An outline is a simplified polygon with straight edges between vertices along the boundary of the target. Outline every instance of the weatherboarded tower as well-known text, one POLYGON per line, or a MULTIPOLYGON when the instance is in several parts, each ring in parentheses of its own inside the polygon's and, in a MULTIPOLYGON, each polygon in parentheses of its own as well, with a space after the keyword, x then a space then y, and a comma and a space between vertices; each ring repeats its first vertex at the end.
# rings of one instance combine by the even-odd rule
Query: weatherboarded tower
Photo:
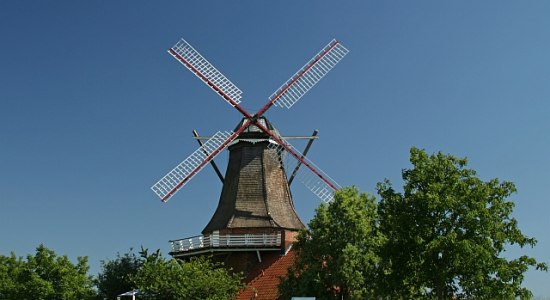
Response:
MULTIPOLYGON (((294 239, 297 232, 304 227, 295 210, 285 170, 280 156, 281 152, 270 146, 276 143, 257 127, 252 124, 228 147, 229 159, 222 190, 217 209, 209 222, 203 230, 201 235, 179 240, 171 241, 172 248, 171 255, 177 258, 184 258, 196 255, 208 254, 213 256, 215 260, 223 261, 225 265, 236 271, 243 272, 248 278, 256 273, 257 266, 267 259, 284 254, 294 239)), ((258 121, 278 135, 280 135, 264 117, 258 121)))

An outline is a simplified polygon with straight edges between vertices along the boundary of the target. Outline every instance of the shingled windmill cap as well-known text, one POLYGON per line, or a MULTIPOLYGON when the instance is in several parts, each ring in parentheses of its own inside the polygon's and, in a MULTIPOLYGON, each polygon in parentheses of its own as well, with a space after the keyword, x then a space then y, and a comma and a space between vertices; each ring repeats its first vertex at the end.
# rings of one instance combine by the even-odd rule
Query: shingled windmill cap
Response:
MULTIPOLYGON (((229 144, 229 148, 230 147, 240 142, 246 142, 254 144, 260 142, 266 142, 275 143, 272 137, 253 124, 246 128, 243 132, 241 132, 237 138, 229 144)), ((281 139, 282 137, 277 129, 268 121, 266 117, 263 116, 254 121, 258 122, 262 126, 269 129, 274 135, 281 139)), ((244 117, 238 124, 236 128, 237 129, 243 126, 245 123, 250 121, 244 117)))

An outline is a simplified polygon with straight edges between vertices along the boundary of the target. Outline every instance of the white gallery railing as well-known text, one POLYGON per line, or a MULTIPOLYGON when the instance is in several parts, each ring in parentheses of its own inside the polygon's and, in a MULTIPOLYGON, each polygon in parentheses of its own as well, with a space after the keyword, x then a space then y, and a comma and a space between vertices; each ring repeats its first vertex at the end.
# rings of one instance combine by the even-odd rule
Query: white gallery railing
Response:
POLYGON ((246 247, 277 247, 281 246, 281 233, 277 232, 253 234, 220 234, 216 230, 212 234, 196 236, 183 239, 175 240, 170 241, 172 252, 183 252, 208 248, 223 248, 246 247))

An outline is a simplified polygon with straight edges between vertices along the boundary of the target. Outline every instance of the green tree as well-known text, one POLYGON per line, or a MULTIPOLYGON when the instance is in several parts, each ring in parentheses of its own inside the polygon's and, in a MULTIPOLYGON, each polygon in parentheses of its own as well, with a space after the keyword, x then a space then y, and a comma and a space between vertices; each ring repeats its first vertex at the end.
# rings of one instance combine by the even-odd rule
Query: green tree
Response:
POLYGON ((100 299, 116 299, 117 295, 133 290, 137 288, 136 284, 132 280, 132 276, 135 276, 143 263, 143 259, 139 258, 130 248, 130 251, 122 255, 118 253, 116 259, 104 261, 101 262, 101 271, 98 275, 95 281, 98 291, 98 295, 100 299))
POLYGON ((66 256, 57 256, 54 251, 47 248, 43 245, 37 247, 35 255, 28 255, 25 261, 22 257, 18 257, 13 253, 8 257, 0 255, 0 299, 37 299, 50 300, 91 299, 95 294, 92 288, 92 277, 87 275, 89 269, 87 257, 77 257, 78 262, 74 266, 66 256))
POLYGON ((289 269, 286 277, 279 286, 279 291, 283 299, 289 299, 293 296, 314 296, 318 299, 363 299, 374 298, 376 294, 376 285, 379 261, 378 251, 383 240, 379 233, 376 214, 377 205, 374 197, 365 193, 360 193, 355 187, 341 189, 336 192, 334 201, 328 204, 322 203, 316 210, 316 214, 308 224, 308 228, 301 231, 293 248, 298 253, 294 266, 289 269))
POLYGON ((396 192, 388 180, 378 184, 378 192, 381 197, 379 206, 380 228, 387 238, 383 251, 382 265, 386 274, 384 284, 385 291, 390 298, 415 298, 448 299, 452 297, 490 299, 531 298, 531 292, 521 286, 525 272, 531 267, 547 271, 546 264, 537 262, 533 257, 523 256, 511 260, 501 256, 507 245, 535 246, 538 241, 523 234, 518 227, 517 220, 511 216, 515 204, 507 199, 517 191, 513 183, 496 179, 484 181, 477 177, 474 170, 466 168, 467 160, 440 153, 429 155, 423 150, 412 148, 410 158, 413 167, 402 172, 404 183, 403 193, 396 192))
POLYGON ((20 294, 22 289, 19 285, 17 279, 24 268, 22 259, 17 257, 12 252, 10 256, 6 256, 0 255, 0 299, 15 299, 20 294))
POLYGON ((158 300, 195 299, 231 299, 235 297, 240 289, 244 287, 241 281, 242 277, 241 274, 231 274, 220 264, 215 264, 207 257, 191 258, 189 262, 173 259, 164 259, 158 250, 149 256, 145 250, 142 254, 145 260, 144 264, 133 278, 139 290, 153 299, 158 300))

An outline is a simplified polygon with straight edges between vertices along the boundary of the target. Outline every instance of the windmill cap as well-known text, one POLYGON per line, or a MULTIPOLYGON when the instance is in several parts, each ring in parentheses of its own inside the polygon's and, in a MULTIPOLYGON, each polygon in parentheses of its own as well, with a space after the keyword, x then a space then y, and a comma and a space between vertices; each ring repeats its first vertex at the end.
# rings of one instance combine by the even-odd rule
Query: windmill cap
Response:
MULTIPOLYGON (((239 136, 245 138, 257 138, 264 139, 269 138, 269 135, 264 132, 254 124, 252 124, 243 131, 239 136)), ((256 119, 255 121, 268 129, 273 132, 273 134, 280 138, 281 136, 276 128, 273 127, 271 123, 267 119, 267 118, 262 116, 256 119)), ((243 118, 234 130, 236 131, 245 124, 248 120, 247 118, 243 118)))

